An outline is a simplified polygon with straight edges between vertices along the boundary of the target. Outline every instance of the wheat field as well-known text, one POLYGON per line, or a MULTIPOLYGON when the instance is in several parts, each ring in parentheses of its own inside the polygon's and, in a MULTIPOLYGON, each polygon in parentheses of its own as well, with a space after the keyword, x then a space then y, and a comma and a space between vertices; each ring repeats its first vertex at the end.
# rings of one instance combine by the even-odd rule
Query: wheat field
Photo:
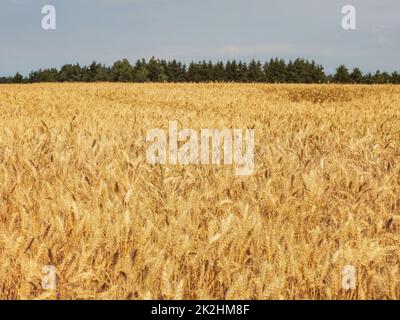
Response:
POLYGON ((394 86, 222 84, 36 84, 0 86, 0 299, 400 299, 400 87, 394 86), (232 166, 194 165, 150 165, 146 160, 146 133, 153 128, 167 128, 169 120, 178 120, 181 128, 255 128, 255 170, 252 176, 237 177, 232 166), (47 265, 55 266, 58 284, 53 291, 42 288, 43 267, 47 265), (356 289, 347 291, 342 288, 342 267, 352 265, 356 271, 356 289))

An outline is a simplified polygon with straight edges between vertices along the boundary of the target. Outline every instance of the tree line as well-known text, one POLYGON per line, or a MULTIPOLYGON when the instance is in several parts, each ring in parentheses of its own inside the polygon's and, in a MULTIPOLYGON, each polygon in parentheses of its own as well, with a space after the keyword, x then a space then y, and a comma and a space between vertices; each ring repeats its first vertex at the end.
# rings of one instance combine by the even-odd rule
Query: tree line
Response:
POLYGON ((25 83, 48 82, 136 82, 140 83, 149 82, 227 82, 250 83, 340 83, 369 84, 400 83, 400 75, 397 71, 392 73, 377 71, 373 74, 369 73, 363 74, 359 68, 349 69, 344 65, 339 66, 333 76, 325 73, 323 66, 311 61, 300 58, 287 63, 282 59, 274 58, 264 63, 254 60, 247 63, 242 61, 230 60, 224 63, 220 61, 215 63, 211 61, 192 62, 187 65, 176 60, 161 60, 153 57, 147 61, 143 58, 132 65, 127 59, 119 60, 110 67, 100 63, 94 62, 87 66, 81 66, 77 64, 67 64, 58 69, 54 68, 34 70, 26 78, 19 73, 12 77, 0 77, 0 83, 25 83))

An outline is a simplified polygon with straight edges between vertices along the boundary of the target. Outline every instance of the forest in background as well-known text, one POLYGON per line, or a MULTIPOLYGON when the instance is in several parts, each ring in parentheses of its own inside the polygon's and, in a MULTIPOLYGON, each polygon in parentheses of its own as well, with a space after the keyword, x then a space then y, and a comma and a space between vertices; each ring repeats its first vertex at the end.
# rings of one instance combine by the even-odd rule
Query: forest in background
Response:
POLYGON ((226 62, 220 61, 216 62, 208 61, 192 62, 188 65, 176 60, 164 60, 153 58, 147 60, 143 59, 137 60, 135 64, 131 64, 128 59, 123 59, 116 62, 110 67, 100 63, 94 62, 87 66, 82 66, 78 63, 64 65, 60 68, 40 69, 32 72, 26 77, 18 73, 11 77, 0 77, 0 83, 26 83, 49 82, 135 82, 139 83, 152 82, 170 82, 174 83, 185 82, 226 82, 249 83, 338 83, 371 84, 400 83, 400 73, 396 71, 392 73, 377 71, 373 73, 364 73, 358 68, 350 70, 344 65, 339 66, 333 75, 325 73, 323 66, 315 62, 299 58, 288 62, 282 59, 274 58, 264 63, 254 59, 249 62, 230 60, 226 62))

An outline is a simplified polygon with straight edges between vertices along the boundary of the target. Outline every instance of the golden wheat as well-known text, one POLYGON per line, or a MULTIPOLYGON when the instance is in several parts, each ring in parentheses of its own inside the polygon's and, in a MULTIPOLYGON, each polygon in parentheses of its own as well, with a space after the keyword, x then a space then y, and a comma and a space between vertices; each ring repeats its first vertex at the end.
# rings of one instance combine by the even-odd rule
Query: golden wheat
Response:
POLYGON ((191 84, 39 84, 0 86, 0 299, 374 299, 400 299, 400 87, 389 86, 191 84), (178 120, 182 128, 254 128, 256 170, 251 177, 237 177, 230 166, 150 166, 146 160, 146 132, 154 128, 167 128, 169 120, 178 120), (42 267, 53 264, 58 272, 56 290, 44 290, 41 285, 42 267), (342 289, 342 267, 353 264, 357 271, 357 288, 349 291, 342 289))

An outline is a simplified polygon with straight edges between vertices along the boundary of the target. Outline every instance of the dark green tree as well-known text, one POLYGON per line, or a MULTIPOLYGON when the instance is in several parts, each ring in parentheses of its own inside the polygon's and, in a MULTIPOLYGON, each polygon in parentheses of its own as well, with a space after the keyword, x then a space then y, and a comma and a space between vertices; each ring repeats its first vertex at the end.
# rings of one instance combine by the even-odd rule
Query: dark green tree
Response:
POLYGON ((167 62, 165 66, 163 67, 165 68, 167 77, 169 82, 184 82, 186 79, 186 68, 182 63, 178 62, 174 59, 174 60, 167 62))
POLYGON ((14 77, 12 82, 15 83, 22 83, 24 82, 24 78, 21 74, 17 72, 14 77))
POLYGON ((265 78, 266 82, 273 83, 282 83, 286 81, 287 77, 287 70, 286 66, 285 61, 281 59, 275 58, 276 59, 271 59, 269 62, 264 64, 264 70, 265 78))
POLYGON ((333 78, 333 81, 337 83, 344 83, 342 84, 349 83, 351 81, 349 72, 346 66, 344 65, 340 65, 336 70, 336 72, 333 78))
POLYGON ((248 75, 248 67, 246 63, 246 62, 239 61, 238 66, 237 76, 238 82, 240 82, 244 83, 249 82, 248 75))
POLYGON ((363 76, 363 75, 360 69, 355 67, 350 75, 350 81, 353 83, 358 84, 362 82, 363 76))
POLYGON ((53 68, 51 69, 43 69, 45 70, 40 69, 37 71, 32 72, 30 73, 28 78, 29 80, 29 82, 56 82, 58 78, 58 73, 57 69, 53 68))
POLYGON ((79 64, 71 65, 72 64, 69 64, 62 66, 59 72, 57 77, 57 81, 66 82, 71 82, 84 81, 82 69, 79 64))
POLYGON ((129 82, 133 81, 134 77, 134 70, 132 66, 128 60, 127 59, 123 59, 118 61, 114 63, 111 69, 111 77, 113 81, 120 82, 129 82))
POLYGON ((141 83, 148 82, 149 80, 149 72, 147 64, 144 58, 141 60, 137 60, 135 65, 134 67, 133 78, 135 82, 141 83))
POLYGON ((261 82, 265 81, 265 77, 262 69, 262 65, 260 61, 257 61, 253 60, 249 63, 247 75, 247 80, 251 82, 261 82))
POLYGON ((211 80, 217 82, 222 82, 226 81, 225 68, 224 63, 220 61, 216 62, 218 63, 212 64, 211 75, 211 80))
POLYGON ((392 73, 391 77, 392 79, 392 83, 396 84, 400 84, 400 74, 396 71, 392 73))
POLYGON ((209 82, 211 78, 212 70, 210 70, 210 64, 203 60, 199 65, 200 82, 209 82))
POLYGON ((241 79, 239 79, 238 70, 238 65, 236 61, 234 59, 231 63, 231 61, 227 61, 226 65, 225 70, 226 81, 235 82, 240 82, 241 79))
POLYGON ((382 72, 379 70, 378 70, 373 77, 373 83, 380 84, 390 83, 391 81, 391 76, 386 72, 382 72))
POLYGON ((310 82, 308 83, 322 83, 326 82, 326 77, 323 66, 321 65, 316 64, 315 61, 311 61, 311 63, 307 61, 307 78, 310 82))
POLYGON ((199 67, 197 63, 193 62, 192 61, 189 65, 187 74, 187 78, 188 82, 198 82, 202 81, 200 79, 199 67))
POLYGON ((148 73, 148 77, 149 81, 154 82, 166 82, 168 79, 166 71, 163 65, 160 60, 159 60, 154 57, 152 57, 149 61, 147 65, 148 73))
POLYGON ((364 75, 362 79, 362 83, 365 84, 373 84, 374 80, 372 74, 370 73, 368 73, 364 75))

